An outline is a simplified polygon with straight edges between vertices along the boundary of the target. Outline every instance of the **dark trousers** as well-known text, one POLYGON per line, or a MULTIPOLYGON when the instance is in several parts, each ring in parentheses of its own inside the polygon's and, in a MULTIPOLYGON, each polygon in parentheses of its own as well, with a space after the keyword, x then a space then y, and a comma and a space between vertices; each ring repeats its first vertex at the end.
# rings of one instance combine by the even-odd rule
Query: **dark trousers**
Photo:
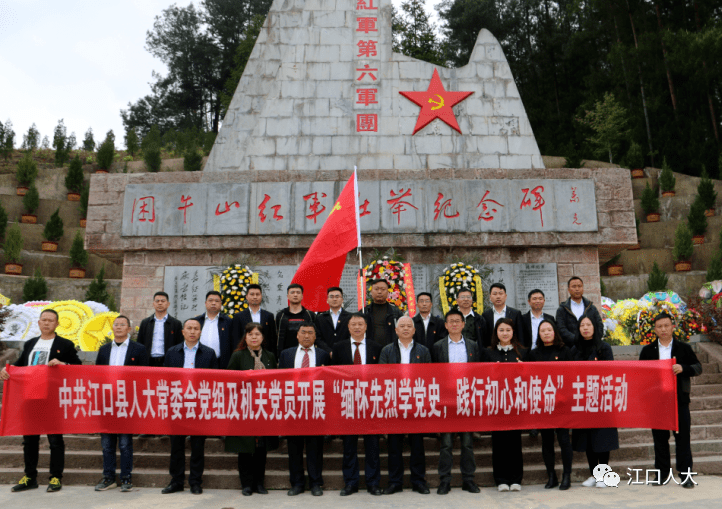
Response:
POLYGON ((570 439, 569 430, 562 428, 555 429, 546 429, 540 430, 542 441, 542 455, 548 474, 551 475, 555 472, 555 462, 554 439, 555 431, 560 448, 563 468, 563 474, 571 474, 572 461, 573 457, 573 452, 570 439))
MULTIPOLYGON (((678 403, 678 412, 679 432, 673 432, 675 439, 676 461, 676 467, 679 472, 691 471, 693 464, 690 440, 691 420, 689 403, 678 403)), ((669 444, 670 430, 652 430, 654 443, 655 459, 655 469, 660 470, 660 477, 666 478, 671 468, 671 462, 669 444)))
POLYGON ((165 356, 161 356, 163 357, 150 357, 149 362, 149 366, 154 367, 163 367, 164 363, 165 356))
POLYGON ((238 467, 242 488, 254 488, 260 485, 263 486, 265 482, 265 475, 267 456, 267 448, 256 446, 254 453, 238 453, 238 467))
MULTIPOLYGON (((47 435, 50 448, 50 463, 49 470, 50 478, 56 477, 61 480, 64 468, 64 454, 65 450, 63 434, 47 435)), ((39 435, 23 436, 23 446, 25 469, 25 475, 32 479, 37 479, 38 473, 37 469, 39 458, 39 435)))
MULTIPOLYGON (((183 485, 185 478, 185 442, 186 436, 174 435, 170 437, 171 447, 171 454, 169 472, 172 478, 171 482, 183 485)), ((190 485, 201 485, 204 468, 204 449, 206 436, 190 436, 190 443, 191 447, 190 470, 188 480, 190 485)))
MULTIPOLYGON (((463 482, 474 481, 474 475, 476 470, 476 466, 473 448, 472 435, 470 432, 459 433, 461 443, 460 460, 461 458, 460 466, 463 482)), ((441 436, 438 472, 441 483, 451 483, 451 471, 453 463, 453 454, 452 456, 454 434, 450 433, 442 433, 441 436)))
POLYGON ((589 445, 586 450, 586 454, 588 462, 591 477, 594 476, 593 470, 597 465, 602 464, 609 464, 610 453, 609 451, 601 452, 594 452, 589 445))
MULTIPOLYGON (((358 486, 360 477, 359 471, 358 448, 359 435, 347 435, 342 437, 343 443, 343 453, 342 470, 345 485, 351 485, 358 486)), ((365 463, 365 480, 367 488, 371 486, 378 486, 380 483, 380 470, 379 435, 364 435, 365 463)))
POLYGON ((130 479, 133 466, 133 446, 131 434, 101 434, 101 443, 103 451, 103 477, 109 479, 115 479, 116 475, 116 446, 118 446, 120 451, 120 456, 121 470, 120 479, 130 479))
POLYGON ((493 474, 496 485, 505 484, 509 485, 514 484, 521 484, 523 473, 523 464, 521 434, 521 430, 510 430, 506 431, 496 431, 492 432, 492 454, 493 474))
POLYGON ((288 436, 287 439, 287 444, 289 459, 290 482, 292 486, 300 486, 305 487, 305 480, 303 464, 303 458, 304 444, 306 449, 306 467, 311 487, 323 485, 322 471, 323 469, 323 452, 324 438, 321 436, 288 436))
MULTIPOLYGON (((393 435, 389 434, 387 438, 388 452, 388 461, 389 485, 403 486, 403 482, 404 466, 402 452, 404 435, 393 435)), ((426 473, 426 465, 423 438, 422 434, 409 434, 408 438, 410 446, 410 461, 411 483, 418 485, 426 485, 425 475, 426 473)))

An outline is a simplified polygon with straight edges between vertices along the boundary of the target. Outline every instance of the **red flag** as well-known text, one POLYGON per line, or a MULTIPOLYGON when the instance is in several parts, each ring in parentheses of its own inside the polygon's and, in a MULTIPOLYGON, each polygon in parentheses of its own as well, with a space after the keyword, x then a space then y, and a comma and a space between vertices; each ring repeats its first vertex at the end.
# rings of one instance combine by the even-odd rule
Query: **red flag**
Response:
POLYGON ((329 309, 327 302, 327 288, 339 285, 348 252, 360 245, 360 225, 358 210, 358 188, 356 176, 356 170, 349 179, 329 215, 304 258, 292 281, 304 287, 303 306, 313 311, 324 311, 329 309))

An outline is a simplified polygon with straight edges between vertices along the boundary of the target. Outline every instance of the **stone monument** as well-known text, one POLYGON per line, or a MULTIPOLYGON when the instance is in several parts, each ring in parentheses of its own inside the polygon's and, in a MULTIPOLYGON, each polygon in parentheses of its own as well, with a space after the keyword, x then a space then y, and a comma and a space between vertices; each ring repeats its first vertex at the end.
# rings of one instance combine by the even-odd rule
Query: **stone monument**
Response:
MULTIPOLYGON (((121 310, 136 321, 150 313, 153 292, 168 287, 181 268, 204 274, 208 267, 226 264, 250 254, 265 268, 284 267, 282 280, 272 282, 282 290, 290 283, 289 268, 298 266, 355 165, 359 168, 361 230, 364 249, 396 247, 424 275, 451 255, 474 255, 505 269, 518 288, 515 303, 521 302, 535 272, 556 293, 552 303, 566 299, 566 280, 576 274, 585 280, 587 294, 599 304, 599 263, 637 241, 629 172, 621 169, 546 169, 509 67, 498 41, 486 30, 481 30, 468 65, 450 70, 392 52, 390 0, 275 0, 244 72, 204 171, 97 175, 92 176, 86 236, 88 250, 123 265, 121 310)), ((202 292, 208 277, 189 289, 202 292)), ((285 306, 271 301, 268 306, 273 311, 285 306)))

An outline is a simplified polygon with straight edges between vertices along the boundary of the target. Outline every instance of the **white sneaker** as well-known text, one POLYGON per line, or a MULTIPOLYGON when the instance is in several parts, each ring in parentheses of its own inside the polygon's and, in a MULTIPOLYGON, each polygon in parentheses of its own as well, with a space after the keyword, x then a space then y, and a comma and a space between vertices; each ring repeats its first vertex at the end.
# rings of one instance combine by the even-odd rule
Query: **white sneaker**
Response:
POLYGON ((501 484, 499 485, 498 486, 498 490, 499 492, 503 492, 510 491, 510 489, 509 485, 505 484, 501 484))
POLYGON ((582 483, 582 486, 587 487, 594 487, 597 483, 596 478, 592 476, 582 483))
POLYGON ((596 488, 605 488, 608 486, 603 482, 596 482, 596 488))
POLYGON ((514 483, 516 484, 511 484, 510 489, 510 491, 521 491, 521 486, 522 485, 514 483))

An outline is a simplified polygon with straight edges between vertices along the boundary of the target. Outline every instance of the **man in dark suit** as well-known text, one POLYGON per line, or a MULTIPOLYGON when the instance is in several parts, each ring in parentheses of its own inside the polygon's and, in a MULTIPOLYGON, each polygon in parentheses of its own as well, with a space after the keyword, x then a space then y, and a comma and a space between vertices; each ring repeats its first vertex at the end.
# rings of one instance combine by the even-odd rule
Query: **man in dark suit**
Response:
POLYGON ((444 320, 440 317, 434 316, 431 311, 432 309, 432 295, 427 292, 423 292, 417 295, 417 302, 419 313, 413 319, 416 329, 414 340, 431 350, 434 344, 440 339, 446 337, 448 333, 444 325, 444 320))
MULTIPOLYGON (((80 365, 82 361, 78 357, 74 344, 70 341, 55 334, 58 323, 58 315, 56 311, 48 309, 41 312, 38 323, 41 332, 40 336, 31 339, 25 342, 22 353, 14 365, 19 367, 45 365, 50 367, 69 364, 80 365)), ((23 436, 23 447, 25 470, 25 475, 11 490, 15 492, 38 488, 37 477, 38 473, 37 468, 39 457, 39 435, 23 436)), ((64 443, 63 434, 47 435, 50 447, 50 463, 49 468, 50 478, 47 492, 59 492, 62 487, 61 481, 64 468, 64 443)), ((0 372, 0 380, 8 380, 10 376, 4 366, 0 372)))
MULTIPOLYGON (((702 366, 690 345, 673 338, 674 326, 672 317, 666 313, 661 313, 655 317, 654 328, 658 339, 650 344, 645 346, 640 353, 640 360, 655 360, 674 359, 675 363, 672 368, 677 380, 677 406, 679 431, 674 433, 676 448, 676 466, 680 476, 687 472, 691 472, 693 464, 690 440, 691 418, 689 409, 691 386, 690 377, 702 374, 702 366)), ((652 429, 654 443, 655 459, 655 469, 659 471, 657 480, 651 484, 658 486, 665 482, 663 478, 669 479, 672 473, 669 445, 669 430, 662 430, 652 429)), ((682 484, 683 488, 694 488, 695 483, 689 474, 682 484)))
MULTIPOLYGON (((478 362, 482 359, 477 343, 463 337, 462 332, 464 328, 464 317, 461 311, 453 309, 446 313, 445 320, 446 328, 449 332, 449 336, 438 341, 433 345, 433 358, 436 363, 455 363, 478 362)), ((474 480, 476 466, 473 448, 473 438, 471 432, 461 432, 460 436, 461 446, 461 456, 462 490, 474 493, 481 492, 474 480)), ((452 453, 454 433, 442 433, 440 437, 440 452, 438 469, 440 481, 437 493, 441 495, 448 494, 450 490, 451 472, 453 461, 452 453)), ((486 355, 482 360, 487 360, 486 355)))
POLYGON ((510 318, 514 323, 514 327, 517 337, 517 341, 521 344, 526 344, 525 334, 521 318, 521 313, 519 310, 506 305, 507 295, 505 286, 501 283, 492 283, 489 294, 492 305, 490 309, 484 311, 482 315, 485 321, 486 330, 485 339, 489 344, 483 344, 484 347, 489 347, 494 328, 498 320, 502 318, 510 318))
POLYGON ((167 312, 169 305, 169 298, 167 293, 163 292, 155 292, 153 299, 154 314, 142 320, 138 331, 137 342, 144 345, 149 355, 149 366, 163 366, 166 353, 170 347, 180 344, 183 340, 181 331, 182 325, 180 321, 173 317, 167 312))
MULTIPOLYGON (((320 436, 288 436, 287 441, 291 489, 286 493, 290 496, 295 496, 305 491, 305 479, 303 465, 303 451, 305 445, 306 451, 306 462, 312 495, 317 496, 323 495, 322 485, 323 455, 324 439, 320 436)), ((298 346, 281 351, 278 368, 283 369, 312 368, 320 366, 329 365, 331 358, 326 351, 315 347, 316 335, 315 325, 311 321, 300 323, 297 332, 298 346)))
POLYGON ((248 308, 234 315, 231 327, 231 350, 235 351, 246 330, 246 325, 250 323, 259 323, 262 327, 262 331, 264 339, 264 350, 269 350, 277 359, 277 335, 275 321, 273 314, 261 307, 263 297, 262 288, 259 284, 250 284, 247 289, 246 300, 248 304, 248 308))
MULTIPOLYGON (((297 334, 300 324, 307 322, 314 323, 315 317, 315 313, 305 308, 302 304, 304 290, 302 285, 295 283, 291 283, 287 288, 287 297, 289 306, 278 312, 275 319, 277 331, 278 348, 277 349, 280 354, 285 349, 297 347, 298 343, 297 334)), ((328 352, 331 350, 324 345, 322 349, 328 352)), ((317 338, 317 343, 320 343, 323 339, 317 338)), ((318 344, 315 346, 322 346, 318 344)))
MULTIPOLYGON (((431 356, 429 350, 424 346, 414 341, 415 328, 412 317, 403 316, 398 319, 396 326, 396 332, 398 340, 383 347, 380 355, 379 364, 394 364, 431 363, 431 356)), ((409 434, 411 483, 413 491, 423 494, 430 493, 425 477, 426 473, 426 467, 423 438, 423 434, 409 434)), ((389 485, 384 493, 388 495, 403 491, 403 480, 404 466, 402 454, 402 447, 404 435, 397 435, 389 434, 387 438, 388 448, 388 459, 389 485)))
POLYGON ((231 342, 231 333, 232 323, 231 318, 221 312, 222 306, 222 298, 220 292, 212 290, 206 294, 205 305, 207 312, 194 318, 201 324, 202 331, 200 339, 200 343, 208 347, 213 349, 219 361, 220 369, 226 369, 229 362, 232 351, 231 342))
POLYGON ((598 310, 591 301, 583 297, 584 289, 584 285, 582 279, 577 276, 572 276, 568 282, 568 290, 570 298, 561 303, 556 313, 556 323, 560 334, 566 345, 571 348, 575 344, 575 340, 579 327, 579 322, 584 315, 590 318, 595 327, 598 337, 604 337, 604 327, 603 322, 598 310))
POLYGON ((335 343, 349 338, 349 333, 348 322, 351 314, 343 308, 343 290, 339 287, 332 287, 327 290, 327 301, 329 305, 329 310, 320 313, 316 315, 315 324, 321 340, 329 349, 333 349, 335 343))
POLYGON ((457 306, 464 316, 465 322, 463 333, 465 338, 475 341, 480 347, 485 348, 490 346, 491 336, 487 331, 486 322, 483 316, 474 312, 473 307, 473 294, 470 288, 464 287, 457 292, 457 306))
POLYGON ((555 318, 551 315, 543 312, 545 301, 545 296, 542 290, 538 289, 532 289, 528 295, 528 302, 531 310, 522 315, 522 324, 524 332, 523 336, 524 340, 523 346, 530 350, 537 347, 538 328, 543 320, 548 320, 555 324, 555 318))
MULTIPOLYGON (((332 358, 332 365, 364 365, 377 364, 380 357, 381 347, 377 343, 367 340, 366 335, 367 325, 365 316, 361 313, 350 314, 348 322, 350 338, 336 342, 333 347, 332 358)), ((359 435, 343 435, 343 454, 342 469, 345 487, 341 491, 340 496, 346 496, 358 492, 359 478, 358 443, 359 435)), ((365 478, 367 492, 377 496, 383 494, 380 484, 379 435, 364 435, 365 461, 365 478)))
MULTIPOLYGON (((149 360, 146 348, 141 344, 130 339, 132 329, 130 321, 125 315, 119 315, 113 322, 113 340, 99 349, 95 365, 102 366, 148 366, 149 360)), ((101 443, 103 451, 103 477, 96 487, 94 491, 105 491, 117 486, 116 479, 116 444, 119 448, 121 464, 121 491, 126 492, 132 491, 131 473, 133 466, 133 451, 132 434, 117 434, 101 433, 101 443)))
MULTIPOLYGON (((200 369, 219 369, 219 363, 214 350, 200 343, 201 333, 201 325, 197 319, 193 318, 185 321, 182 331, 184 342, 169 349, 165 359, 165 367, 173 368, 200 369)), ((169 472, 172 478, 168 486, 162 490, 161 494, 169 494, 184 490, 185 470, 185 444, 186 436, 175 435, 171 437, 171 452, 169 472)), ((192 494, 202 494, 202 476, 204 468, 204 448, 206 436, 190 436, 191 452, 189 482, 192 494)))
POLYGON ((371 289, 372 303, 364 308, 364 313, 366 314, 368 327, 367 332, 367 338, 371 341, 375 341, 383 347, 396 341, 397 337, 395 332, 396 322, 402 315, 401 309, 388 302, 388 298, 390 285, 385 279, 379 279, 371 282, 371 289))

